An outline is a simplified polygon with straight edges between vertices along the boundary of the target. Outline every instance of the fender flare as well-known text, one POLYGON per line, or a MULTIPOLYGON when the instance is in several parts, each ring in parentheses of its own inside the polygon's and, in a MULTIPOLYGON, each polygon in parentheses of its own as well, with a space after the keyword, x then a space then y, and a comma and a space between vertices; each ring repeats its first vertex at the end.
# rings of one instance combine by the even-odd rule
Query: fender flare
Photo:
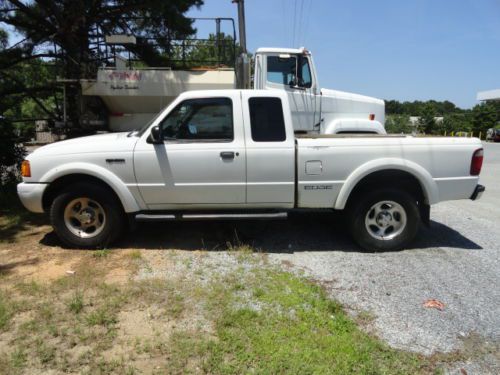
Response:
POLYGON ((140 208, 135 198, 122 180, 113 173, 106 169, 97 165, 82 162, 64 164, 50 170, 43 175, 40 181, 50 183, 62 177, 72 174, 82 174, 91 176, 99 179, 108 184, 117 195, 121 202, 125 212, 127 213, 140 211, 140 208))
POLYGON ((351 173, 344 183, 339 193, 335 202, 334 208, 340 210, 344 209, 351 193, 358 183, 365 177, 375 172, 387 170, 398 170, 407 172, 415 177, 420 183, 427 204, 431 205, 439 201, 439 193, 437 185, 428 171, 418 164, 411 161, 394 158, 383 158, 370 161, 360 166, 351 173))

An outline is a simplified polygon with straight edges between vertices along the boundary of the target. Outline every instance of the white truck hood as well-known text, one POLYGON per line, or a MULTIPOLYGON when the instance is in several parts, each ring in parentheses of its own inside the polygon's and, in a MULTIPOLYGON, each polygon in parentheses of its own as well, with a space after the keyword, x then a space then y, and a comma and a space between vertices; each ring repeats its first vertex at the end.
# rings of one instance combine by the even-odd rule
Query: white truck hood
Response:
POLYGON ((132 152, 135 144, 137 142, 138 138, 134 136, 129 137, 127 132, 120 133, 116 133, 102 134, 76 138, 68 140, 56 142, 36 149, 32 154, 37 157, 44 156, 60 155, 79 154, 117 152, 132 152))
POLYGON ((374 119, 383 126, 385 122, 385 101, 372 97, 336 90, 321 89, 321 109, 324 120, 324 126, 327 128, 331 124, 339 120, 343 120, 347 119, 368 121, 370 115, 375 115, 374 119))
POLYGON ((336 99, 340 99, 347 100, 353 102, 380 105, 385 107, 385 103, 383 100, 372 97, 362 95, 343 91, 327 89, 322 88, 321 93, 324 97, 328 97, 336 99))

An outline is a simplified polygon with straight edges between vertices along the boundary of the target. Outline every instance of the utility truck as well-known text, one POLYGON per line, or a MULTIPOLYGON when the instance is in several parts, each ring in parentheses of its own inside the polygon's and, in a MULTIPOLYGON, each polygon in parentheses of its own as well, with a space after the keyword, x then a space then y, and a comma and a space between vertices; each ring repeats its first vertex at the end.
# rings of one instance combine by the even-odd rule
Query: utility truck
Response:
MULTIPOLYGON (((284 48, 258 48, 253 59, 253 84, 249 83, 250 61, 245 61, 238 72, 231 68, 223 67, 183 70, 175 70, 164 68, 129 68, 118 60, 116 67, 106 67, 98 70, 96 80, 81 80, 83 99, 99 98, 105 107, 104 112, 100 106, 84 105, 86 109, 82 120, 91 123, 92 118, 96 124, 108 124, 111 131, 129 131, 148 121, 180 94, 185 91, 208 89, 229 89, 241 86, 259 90, 282 90, 288 94, 294 131, 300 133, 332 134, 351 133, 369 133, 384 134, 385 104, 383 100, 346 92, 320 88, 318 77, 311 52, 303 48, 298 49, 284 48)), ((87 101, 84 103, 95 103, 95 101, 87 101)))
POLYGON ((479 198, 485 188, 478 182, 483 158, 482 142, 476 138, 421 137, 360 134, 356 135, 295 134, 293 115, 289 104, 293 99, 286 90, 212 90, 184 92, 147 124, 137 131, 98 135, 59 142, 39 148, 27 157, 22 166, 23 182, 18 185, 18 195, 27 209, 33 212, 48 212, 54 229, 61 241, 70 246, 91 248, 105 246, 117 239, 129 223, 152 220, 267 218, 285 217, 289 211, 305 209, 338 210, 345 213, 354 240, 363 248, 371 250, 391 250, 406 247, 415 236, 421 221, 429 223, 430 205, 447 200, 479 198))

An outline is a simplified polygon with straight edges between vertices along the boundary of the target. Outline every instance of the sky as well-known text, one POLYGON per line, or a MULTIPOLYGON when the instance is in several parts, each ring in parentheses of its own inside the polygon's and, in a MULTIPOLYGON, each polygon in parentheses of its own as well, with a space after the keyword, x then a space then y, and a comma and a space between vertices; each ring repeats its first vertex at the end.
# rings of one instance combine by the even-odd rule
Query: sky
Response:
MULTIPOLYGON (((317 69, 321 87, 353 92, 385 99, 410 100, 449 100, 463 108, 469 108, 477 104, 476 96, 478 91, 500 88, 500 0, 331 0, 245 0, 247 47, 250 53, 260 47, 297 47, 304 46, 312 52, 317 69)), ((187 14, 192 17, 233 17, 237 22, 237 7, 228 0, 204 0, 204 5, 199 9, 194 8, 187 14)), ((213 26, 198 24, 198 30, 200 34, 214 31, 213 26)))

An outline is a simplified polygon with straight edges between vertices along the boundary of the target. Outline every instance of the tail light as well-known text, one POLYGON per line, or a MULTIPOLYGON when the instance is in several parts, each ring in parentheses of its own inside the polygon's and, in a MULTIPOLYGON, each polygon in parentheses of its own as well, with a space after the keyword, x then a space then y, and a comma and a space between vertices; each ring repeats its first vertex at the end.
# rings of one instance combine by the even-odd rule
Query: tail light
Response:
POLYGON ((375 120, 375 114, 369 114, 369 120, 371 121, 375 120))
POLYGON ((21 173, 22 177, 31 177, 31 175, 30 164, 28 160, 23 160, 22 164, 21 165, 21 173))
POLYGON ((473 154, 471 162, 470 173, 470 175, 474 176, 478 176, 480 174, 483 162, 483 158, 484 154, 482 147, 481 149, 476 150, 473 154))

